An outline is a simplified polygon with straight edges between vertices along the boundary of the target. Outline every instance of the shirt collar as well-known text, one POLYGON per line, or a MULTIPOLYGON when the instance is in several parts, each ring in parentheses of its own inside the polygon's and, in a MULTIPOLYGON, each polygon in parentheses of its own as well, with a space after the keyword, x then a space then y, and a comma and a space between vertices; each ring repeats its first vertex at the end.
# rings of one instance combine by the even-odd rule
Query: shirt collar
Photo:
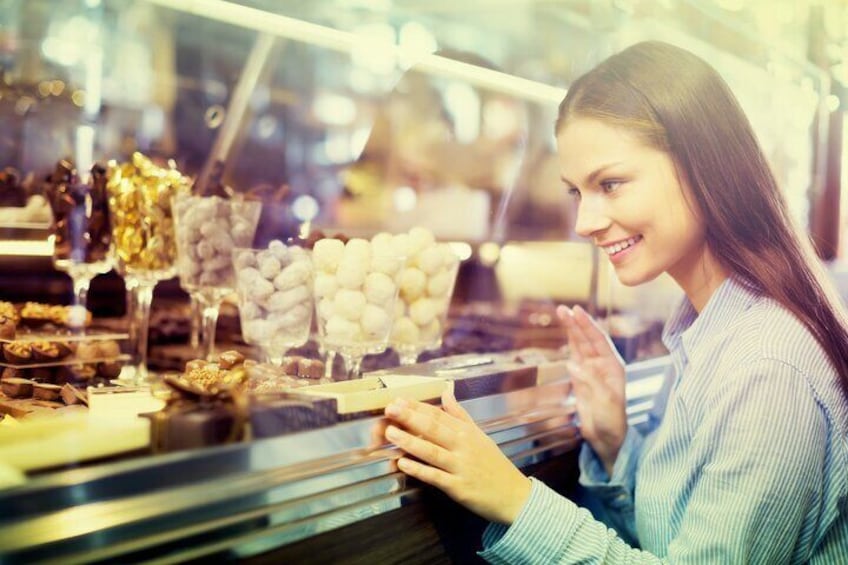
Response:
POLYGON ((681 354, 684 360, 688 358, 687 351, 691 352, 692 347, 701 342, 704 337, 715 334, 728 325, 739 312, 748 308, 756 300, 757 295, 750 284, 730 276, 715 290, 700 314, 695 309, 685 296, 664 327, 662 338, 663 343, 672 354, 681 354))

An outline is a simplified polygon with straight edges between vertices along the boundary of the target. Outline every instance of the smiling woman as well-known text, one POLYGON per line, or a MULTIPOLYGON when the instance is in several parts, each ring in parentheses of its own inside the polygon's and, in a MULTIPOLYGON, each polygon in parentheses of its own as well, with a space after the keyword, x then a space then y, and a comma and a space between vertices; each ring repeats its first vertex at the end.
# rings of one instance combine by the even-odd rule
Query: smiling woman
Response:
POLYGON ((572 356, 570 370, 584 444, 580 455, 581 481, 605 506, 607 523, 602 523, 537 480, 522 475, 447 393, 441 409, 412 402, 397 402, 387 407, 386 437, 411 456, 399 459, 399 469, 434 486, 492 522, 484 536, 482 557, 497 563, 655 562, 680 563, 843 563, 848 551, 848 516, 843 502, 848 496, 848 335, 846 316, 810 250, 809 242, 792 225, 781 193, 746 118, 723 79, 708 64, 687 51, 661 42, 639 43, 610 58, 572 84, 560 110, 556 128, 560 171, 569 193, 578 200, 577 232, 604 249, 622 283, 636 286, 667 272, 687 295, 662 332, 674 366, 656 404, 665 411, 655 429, 643 432, 627 425, 624 368, 608 337, 579 306, 563 312, 572 356))
POLYGON ((652 280, 663 272, 669 272, 688 293, 687 286, 701 286, 699 292, 707 296, 726 275, 707 247, 704 237, 704 223, 697 215, 688 185, 681 181, 671 157, 668 153, 644 144, 640 138, 621 127, 607 125, 604 121, 590 118, 576 118, 560 128, 558 135, 559 158, 563 179, 572 194, 579 202, 576 230, 579 235, 591 239, 606 252, 621 282, 627 285, 635 285, 652 280), (698 264, 704 272, 714 273, 711 284, 705 286, 700 280, 688 282, 688 274, 698 264))

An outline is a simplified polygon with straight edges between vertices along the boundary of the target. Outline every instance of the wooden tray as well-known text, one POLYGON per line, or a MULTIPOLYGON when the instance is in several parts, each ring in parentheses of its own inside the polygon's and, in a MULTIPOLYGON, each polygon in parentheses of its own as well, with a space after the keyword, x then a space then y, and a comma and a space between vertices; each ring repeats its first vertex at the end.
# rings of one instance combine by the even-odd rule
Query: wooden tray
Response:
POLYGON ((0 427, 0 460, 6 465, 24 472, 71 464, 146 448, 150 442, 149 421, 139 418, 123 418, 110 421, 105 426, 103 421, 89 418, 85 412, 68 415, 42 418, 13 425, 0 427))
POLYGON ((336 399, 338 414, 345 414, 381 410, 397 397, 414 400, 425 400, 438 399, 446 388, 453 389, 453 382, 440 378, 395 374, 384 374, 379 376, 365 377, 354 380, 338 382, 330 384, 310 386, 297 389, 296 393, 336 399))

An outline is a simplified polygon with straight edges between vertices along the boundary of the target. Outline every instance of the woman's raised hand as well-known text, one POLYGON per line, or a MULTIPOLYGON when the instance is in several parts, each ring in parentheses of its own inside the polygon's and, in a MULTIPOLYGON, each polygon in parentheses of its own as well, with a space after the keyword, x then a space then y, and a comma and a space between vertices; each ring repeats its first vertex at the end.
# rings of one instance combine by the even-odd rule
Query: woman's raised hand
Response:
POLYGON ((582 436, 592 447, 603 463, 607 472, 611 475, 614 464, 627 431, 625 388, 626 381, 623 361, 606 334, 582 308, 576 305, 573 309, 561 308, 561 317, 566 329, 571 356, 570 369, 582 436))
POLYGON ((385 429, 385 437, 406 453, 396 463, 402 472, 440 489, 457 502, 489 521, 510 524, 515 520, 530 494, 531 482, 501 451, 497 444, 482 431, 456 400, 451 391, 446 391, 442 396, 442 407, 414 401, 396 400, 386 407, 385 414, 389 421, 385 429))

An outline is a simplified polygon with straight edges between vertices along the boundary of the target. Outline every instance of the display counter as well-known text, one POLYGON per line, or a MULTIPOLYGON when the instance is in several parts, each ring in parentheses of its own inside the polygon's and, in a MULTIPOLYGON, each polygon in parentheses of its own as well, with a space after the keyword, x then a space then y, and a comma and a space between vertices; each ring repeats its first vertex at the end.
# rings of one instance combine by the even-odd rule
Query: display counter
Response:
MULTIPOLYGON (((473 558, 484 524, 438 493, 409 479, 391 467, 398 450, 388 445, 373 447, 372 432, 379 418, 365 418, 315 430, 262 440, 155 456, 142 455, 38 474, 24 485, 0 492, 0 563, 183 562, 197 559, 290 562, 449 562, 473 558)), ((565 374, 544 384, 461 402, 464 407, 517 465, 568 495, 576 482, 576 449, 580 443, 568 378, 565 374)), ((633 426, 645 423, 669 360, 661 358, 628 366, 628 415, 633 426)))

